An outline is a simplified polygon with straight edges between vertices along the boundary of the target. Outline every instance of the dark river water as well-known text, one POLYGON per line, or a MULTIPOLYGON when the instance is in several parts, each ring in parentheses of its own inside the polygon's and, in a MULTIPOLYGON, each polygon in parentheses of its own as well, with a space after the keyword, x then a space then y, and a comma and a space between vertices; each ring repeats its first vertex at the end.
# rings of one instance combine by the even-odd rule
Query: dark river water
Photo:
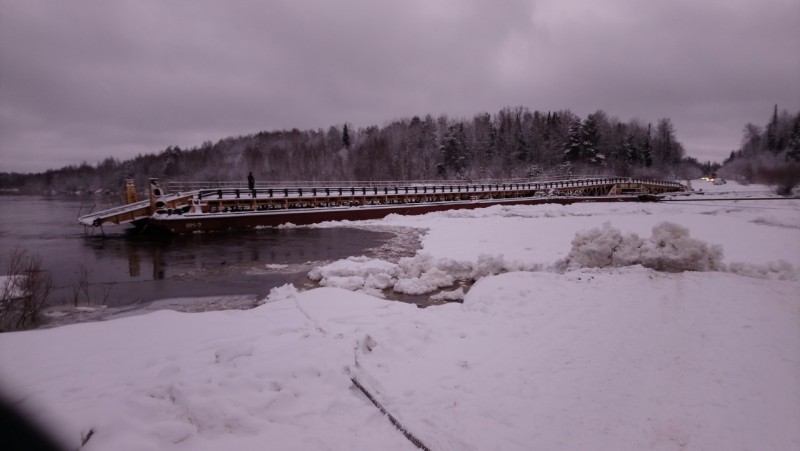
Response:
MULTIPOLYGON (((81 278, 89 283, 89 302, 85 293, 78 295, 79 303, 103 304, 112 307, 146 303, 157 299, 233 295, 246 295, 263 298, 271 288, 291 282, 299 286, 309 283, 306 274, 313 266, 354 255, 368 255, 394 237, 393 233, 350 228, 276 228, 240 233, 217 233, 182 236, 162 236, 139 234, 125 226, 105 226, 105 237, 96 230, 89 237, 76 221, 80 211, 87 213, 96 199, 57 198, 0 195, 0 273, 7 274, 9 254, 17 248, 41 256, 44 269, 52 276, 55 288, 50 297, 50 304, 74 304, 81 278)), ((110 204, 99 201, 97 209, 109 208, 110 204)))

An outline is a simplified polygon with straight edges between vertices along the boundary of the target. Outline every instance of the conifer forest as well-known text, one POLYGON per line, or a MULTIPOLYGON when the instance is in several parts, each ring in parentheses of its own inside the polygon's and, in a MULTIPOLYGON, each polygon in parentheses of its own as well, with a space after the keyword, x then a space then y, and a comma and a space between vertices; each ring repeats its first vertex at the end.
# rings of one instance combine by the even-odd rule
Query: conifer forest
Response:
POLYGON ((214 143, 207 141, 190 148, 171 145, 160 151, 121 161, 111 156, 94 164, 87 162, 35 174, 0 173, 0 189, 23 193, 52 194, 59 193, 120 192, 125 178, 134 178, 140 188, 152 177, 168 181, 219 181, 244 180, 251 170, 259 184, 284 182, 445 180, 530 179, 558 178, 579 175, 609 175, 649 177, 674 180, 692 179, 718 171, 727 177, 752 182, 768 176, 767 171, 776 169, 793 171, 800 160, 800 113, 779 112, 777 105, 766 127, 746 124, 741 149, 734 150, 724 164, 697 161, 686 153, 669 118, 663 118, 653 124, 632 120, 625 123, 601 110, 582 118, 568 110, 542 112, 520 106, 504 108, 494 114, 480 113, 469 119, 427 115, 393 120, 384 125, 355 128, 345 122, 327 129, 262 131, 250 135, 224 138, 214 143))

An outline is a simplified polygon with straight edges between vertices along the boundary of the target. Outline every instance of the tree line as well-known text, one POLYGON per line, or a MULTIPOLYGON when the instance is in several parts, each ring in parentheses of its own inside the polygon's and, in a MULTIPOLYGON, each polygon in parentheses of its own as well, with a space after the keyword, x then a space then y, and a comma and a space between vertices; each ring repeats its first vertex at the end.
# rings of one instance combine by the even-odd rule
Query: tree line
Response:
POLYGON ((749 123, 744 126, 741 147, 731 152, 730 156, 725 160, 719 172, 721 176, 736 180, 742 183, 762 183, 776 186, 779 194, 790 194, 793 188, 800 183, 800 112, 792 114, 785 110, 779 111, 776 104, 765 128, 749 123))
POLYGON ((95 165, 84 163, 35 174, 0 173, 0 188, 30 193, 118 192, 124 178, 132 177, 141 188, 151 176, 170 181, 212 181, 243 180, 251 170, 258 182, 307 181, 343 181, 460 179, 465 180, 508 178, 542 178, 586 174, 653 177, 668 179, 697 178, 705 166, 686 155, 669 118, 660 119, 654 126, 635 120, 623 122, 599 110, 583 118, 567 110, 542 112, 519 106, 503 108, 496 114, 480 113, 469 119, 427 115, 394 120, 380 127, 376 125, 355 129, 347 123, 327 129, 263 131, 250 135, 224 138, 215 143, 208 141, 189 149, 170 146, 158 153, 142 155, 122 162, 110 156, 95 165))

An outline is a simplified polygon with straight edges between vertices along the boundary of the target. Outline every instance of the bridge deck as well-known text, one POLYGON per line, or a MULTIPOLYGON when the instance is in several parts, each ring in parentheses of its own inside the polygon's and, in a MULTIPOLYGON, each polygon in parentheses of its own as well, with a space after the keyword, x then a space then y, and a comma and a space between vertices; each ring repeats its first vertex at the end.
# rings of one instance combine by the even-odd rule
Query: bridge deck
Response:
POLYGON ((474 201, 496 199, 556 197, 590 197, 647 194, 658 194, 685 190, 684 186, 675 182, 625 178, 589 178, 575 180, 479 183, 444 182, 435 184, 399 183, 385 183, 355 186, 340 183, 336 186, 271 186, 259 186, 252 190, 242 187, 225 187, 185 191, 137 202, 81 216, 78 221, 85 226, 97 227, 105 223, 122 224, 147 219, 154 214, 215 213, 234 211, 252 211, 306 208, 328 208, 346 206, 388 205, 474 201))

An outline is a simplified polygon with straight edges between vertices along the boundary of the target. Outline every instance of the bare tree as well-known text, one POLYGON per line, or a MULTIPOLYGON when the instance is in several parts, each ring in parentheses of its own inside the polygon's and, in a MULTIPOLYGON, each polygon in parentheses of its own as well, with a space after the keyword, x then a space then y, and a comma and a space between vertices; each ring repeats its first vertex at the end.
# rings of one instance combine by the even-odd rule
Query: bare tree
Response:
POLYGON ((8 275, 4 278, 0 298, 0 332, 5 331, 24 329, 35 325, 38 321, 42 310, 53 287, 51 276, 42 269, 41 256, 28 254, 25 250, 17 248, 9 254, 8 275))
POLYGON ((71 298, 70 300, 75 307, 79 306, 82 296, 85 300, 86 304, 90 303, 88 272, 89 272, 85 265, 79 264, 77 281, 70 285, 71 293, 71 298))

